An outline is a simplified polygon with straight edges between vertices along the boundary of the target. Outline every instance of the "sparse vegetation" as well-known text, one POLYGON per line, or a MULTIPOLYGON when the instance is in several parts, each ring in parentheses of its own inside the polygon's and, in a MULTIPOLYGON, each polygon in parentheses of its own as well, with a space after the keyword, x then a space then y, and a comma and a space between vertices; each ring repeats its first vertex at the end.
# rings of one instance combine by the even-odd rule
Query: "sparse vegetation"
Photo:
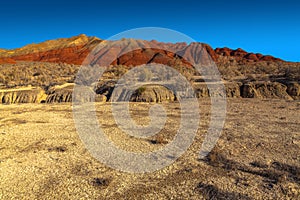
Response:
MULTIPOLYGON (((83 196, 92 199, 104 199, 108 196, 112 199, 124 199, 134 197, 138 198, 177 199, 300 199, 300 169, 299 150, 300 140, 298 132, 300 120, 295 115, 299 108, 299 103, 295 101, 273 100, 263 101, 255 99, 228 99, 227 117, 222 134, 215 147, 205 160, 197 159, 210 122, 210 99, 201 99, 200 110, 202 116, 196 136, 191 145, 174 163, 167 167, 152 173, 136 174, 122 172, 109 167, 92 157, 78 136, 74 124, 72 116, 72 108, 69 104, 51 105, 26 105, 26 104, 2 106, 1 110, 0 125, 1 152, 0 157, 1 170, 0 175, 0 186, 3 199, 9 199, 21 197, 27 197, 31 199, 55 199, 66 196, 73 199, 77 199, 83 196)), ((166 110, 167 118, 166 126, 161 132, 146 139, 136 138, 126 134, 118 127, 112 114, 110 104, 96 104, 98 120, 104 133, 118 148, 131 152, 145 153, 161 150, 173 141, 180 126, 181 112, 178 103, 163 104, 166 110)), ((144 125, 148 123, 149 109, 152 105, 141 103, 130 103, 130 108, 134 108, 131 113, 137 124, 144 125)), ((174 155, 168 154, 165 159, 174 159, 174 155)))
POLYGON ((16 64, 4 64, 0 65, 0 84, 2 84, 9 88, 19 86, 26 86, 30 85, 35 86, 40 86, 44 87, 55 84, 63 84, 67 82, 74 82, 74 78, 79 68, 79 66, 67 64, 59 63, 30 62, 20 62, 16 64))

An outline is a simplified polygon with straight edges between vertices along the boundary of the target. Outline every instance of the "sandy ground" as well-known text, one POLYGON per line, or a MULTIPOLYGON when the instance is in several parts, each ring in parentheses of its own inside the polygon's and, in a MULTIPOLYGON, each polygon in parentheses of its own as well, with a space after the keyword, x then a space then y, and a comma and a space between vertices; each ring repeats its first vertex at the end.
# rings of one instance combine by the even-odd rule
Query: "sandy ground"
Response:
MULTIPOLYGON (((93 158, 84 146, 76 131, 73 118, 71 104, 42 104, 0 105, 0 199, 300 199, 300 101, 241 99, 232 99, 228 100, 227 116, 222 135, 214 149, 205 160, 198 160, 198 154, 204 137, 207 131, 210 115, 210 105, 209 100, 203 98, 200 102, 200 110, 201 118, 196 138, 188 150, 173 164, 161 170, 151 173, 138 174, 122 172, 108 167, 93 158)), ((105 133, 115 144, 128 151, 147 152, 162 148, 174 137, 180 121, 180 108, 177 103, 163 104, 167 111, 168 117, 165 128, 158 135, 148 139, 139 139, 130 137, 121 131, 115 123, 110 110, 110 104, 97 104, 97 115, 100 123, 105 133)), ((132 116, 138 124, 149 123, 148 112, 149 104, 139 103, 131 103, 132 116)))

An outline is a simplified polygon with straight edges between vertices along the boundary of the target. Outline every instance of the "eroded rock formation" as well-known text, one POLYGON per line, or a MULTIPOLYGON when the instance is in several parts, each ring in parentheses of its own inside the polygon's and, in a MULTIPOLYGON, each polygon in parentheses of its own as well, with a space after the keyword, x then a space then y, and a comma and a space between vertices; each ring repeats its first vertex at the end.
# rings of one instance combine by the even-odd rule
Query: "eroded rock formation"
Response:
POLYGON ((171 102, 175 100, 175 96, 173 92, 165 87, 163 86, 154 85, 150 85, 150 86, 141 87, 133 93, 133 94, 130 99, 130 101, 137 102, 159 102, 157 103, 164 102, 171 102))
POLYGON ((0 90, 0 99, 2 104, 6 104, 23 103, 41 103, 45 102, 47 95, 46 95, 44 90, 40 88, 34 88, 28 87, 26 88, 22 88, 8 89, 0 90))
POLYGON ((294 99, 299 100, 300 98, 300 84, 296 82, 291 82, 287 83, 287 93, 294 99))
POLYGON ((242 97, 247 98, 256 98, 265 99, 269 98, 286 99, 290 100, 293 99, 287 92, 287 86, 283 84, 276 82, 261 82, 255 83, 257 82, 250 82, 252 83, 247 83, 242 86, 241 93, 242 97))
POLYGON ((96 94, 93 90, 92 88, 84 88, 84 90, 80 90, 80 87, 76 88, 76 92, 77 96, 76 95, 74 99, 73 97, 75 84, 69 83, 71 84, 66 84, 59 86, 55 86, 48 89, 47 92, 48 95, 46 99, 46 103, 59 103, 72 102, 73 100, 79 102, 93 102, 91 101, 100 102, 106 102, 106 96, 101 94, 96 94))
MULTIPOLYGON (((226 95, 227 98, 249 98, 272 99, 300 100, 300 85, 296 82, 291 82, 284 84, 277 82, 250 82, 246 83, 236 82, 229 82, 224 83, 226 95)), ((35 88, 29 87, 10 89, 4 89, 0 90, 0 99, 2 104, 25 103, 58 103, 73 102, 73 94, 74 84, 65 84, 63 85, 51 87, 46 91, 41 88, 35 88)), ((177 101, 176 93, 163 86, 157 85, 145 85, 130 93, 128 90, 120 89, 114 94, 119 98, 114 100, 119 101, 123 101, 127 100, 135 102, 168 102, 177 101)), ((111 96, 115 86, 114 82, 108 82, 95 88, 90 88, 80 91, 80 88, 77 92, 78 96, 75 97, 75 101, 82 102, 105 102, 111 100, 111 96)), ((213 96, 222 96, 223 92, 221 90, 211 89, 210 91, 205 83, 198 83, 193 85, 195 94, 197 98, 207 98, 213 96)), ((214 83, 206 83, 210 84, 214 83)))

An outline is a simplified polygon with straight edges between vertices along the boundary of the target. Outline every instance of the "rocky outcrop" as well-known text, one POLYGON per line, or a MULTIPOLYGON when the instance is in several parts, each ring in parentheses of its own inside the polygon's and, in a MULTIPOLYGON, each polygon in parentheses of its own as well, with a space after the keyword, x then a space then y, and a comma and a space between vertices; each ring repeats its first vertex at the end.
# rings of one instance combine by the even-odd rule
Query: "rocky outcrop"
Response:
MULTIPOLYGON (((194 85, 196 97, 199 98, 215 96, 223 96, 224 92, 214 87, 213 86, 211 90, 210 91, 206 84, 214 84, 212 83, 208 83, 202 82, 204 83, 199 83, 194 85)), ((231 98, 240 98, 240 87, 241 83, 224 83, 225 88, 226 97, 231 98)))
POLYGON ((241 84, 242 83, 227 83, 226 85, 225 83, 225 88, 227 97, 230 98, 240 98, 241 96, 240 88, 241 84))
POLYGON ((244 98, 255 98, 264 99, 271 98, 282 99, 286 99, 291 100, 292 98, 287 92, 287 86, 281 83, 275 82, 252 82, 242 85, 241 90, 241 96, 244 98))
POLYGON ((95 84, 94 90, 96 93, 97 94, 105 96, 107 100, 110 100, 112 94, 116 83, 118 81, 112 80, 108 80, 110 81, 105 81, 100 83, 96 85, 95 84))
POLYGON ((72 96, 74 85, 75 84, 66 84, 62 86, 56 86, 52 87, 47 90, 47 95, 46 103, 55 103, 68 102, 72 102, 72 96))
POLYGON ((286 84, 287 86, 287 92, 293 99, 300 100, 300 84, 296 82, 290 82, 286 84))
POLYGON ((167 88, 163 86, 157 85, 146 85, 141 87, 134 91, 128 90, 130 89, 120 88, 118 86, 118 89, 114 90, 114 93, 110 101, 117 102, 127 101, 136 102, 154 102, 158 103, 165 102, 170 102, 175 101, 175 96, 173 92, 167 88))
POLYGON ((142 87, 135 91, 133 95, 131 96, 130 101, 137 102, 159 102, 157 103, 164 102, 171 102, 175 100, 175 96, 173 92, 167 88, 163 86, 162 86, 152 85, 154 86, 150 86, 142 87))
POLYGON ((48 95, 46 99, 46 103, 59 103, 72 102, 73 100, 79 102, 93 102, 91 101, 100 102, 106 102, 106 96, 100 94, 96 94, 90 87, 87 91, 86 88, 81 92, 77 92, 78 96, 74 98, 73 99, 74 84, 70 83, 71 84, 66 84, 59 86, 55 86, 48 89, 47 93, 48 95), (95 96, 95 99, 92 99, 93 96, 95 96))
MULTIPOLYGON (((271 99, 284 99, 289 100, 296 99, 300 99, 300 84, 296 82, 292 82, 284 84, 276 82, 252 82, 246 83, 233 82, 229 83, 224 83, 227 98, 248 98, 271 99)), ((195 93, 198 98, 216 96, 221 96, 221 92, 217 90, 210 91, 205 83, 199 83, 195 84, 194 83, 195 93)), ((206 83, 209 84, 211 83, 206 83)))
POLYGON ((47 96, 42 88, 35 88, 28 87, 24 88, 8 89, 0 90, 0 99, 2 104, 6 104, 23 103, 41 103, 45 102, 47 96))
MULTIPOLYGON (((250 82, 246 83, 238 82, 225 82, 224 85, 227 98, 250 98, 269 99, 273 98, 280 99, 285 99, 289 100, 294 99, 300 99, 300 87, 299 83, 295 82, 284 84, 277 82, 250 82)), ((129 99, 132 101, 159 102, 166 100, 167 101, 172 101, 176 99, 176 96, 173 97, 174 93, 166 88, 162 86, 155 86, 147 85, 142 87, 136 91, 132 93, 132 97, 129 97, 129 92, 125 90, 124 91, 118 90, 116 94, 121 97, 119 100, 129 99)), ((215 96, 221 96, 224 94, 220 89, 219 91, 216 87, 212 87, 211 91, 208 89, 207 84, 217 84, 212 82, 197 82, 193 84, 194 91, 197 98, 201 98, 215 96)), ((109 100, 113 91, 114 91, 115 83, 114 81, 109 81, 97 86, 96 90, 98 94, 106 95, 109 100)))
MULTIPOLYGON (((62 103, 71 102, 74 100, 77 102, 89 102, 96 101, 94 102, 119 101, 124 101, 128 100, 134 102, 169 102, 176 101, 176 93, 163 86, 157 85, 146 85, 139 88, 135 91, 129 91, 119 86, 118 91, 114 91, 115 85, 115 81, 109 81, 94 88, 90 88, 80 91, 80 87, 77 93, 77 97, 73 98, 73 94, 74 84, 71 83, 58 86, 50 87, 46 92, 41 88, 26 87, 11 89, 4 89, 0 90, 0 100, 2 104, 25 103, 62 103), (111 96, 113 91, 115 92, 115 99, 111 100, 111 96), (91 98, 95 96, 95 100, 91 98)), ((273 99, 300 100, 300 84, 297 82, 291 82, 283 84, 278 82, 249 82, 247 83, 233 82, 224 83, 226 95, 227 98, 248 98, 273 99)), ((216 84, 214 83, 209 83, 201 82, 193 84, 194 91, 197 98, 213 97, 218 96, 222 96, 224 93, 216 87, 212 87, 213 89, 209 91, 207 84, 216 84)))

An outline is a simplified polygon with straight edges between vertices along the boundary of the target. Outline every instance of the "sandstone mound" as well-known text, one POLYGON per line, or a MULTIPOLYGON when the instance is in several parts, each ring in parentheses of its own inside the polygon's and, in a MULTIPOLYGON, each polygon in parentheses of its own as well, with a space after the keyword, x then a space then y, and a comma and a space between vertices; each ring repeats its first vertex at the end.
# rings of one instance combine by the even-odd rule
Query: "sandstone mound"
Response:
POLYGON ((154 102, 158 103, 165 102, 170 102, 175 101, 176 98, 174 93, 172 91, 165 87, 160 85, 146 85, 139 88, 135 91, 132 91, 125 88, 119 88, 115 90, 114 89, 114 94, 113 98, 109 99, 112 101, 122 102, 123 101, 140 102, 154 102))
MULTIPOLYGON (((48 96, 47 95, 46 103, 57 103, 72 102, 73 100, 73 92, 75 84, 71 83, 70 83, 59 86, 56 86, 49 88, 47 92, 48 96)), ((95 93, 91 88, 90 90, 86 91, 87 90, 83 90, 81 94, 79 91, 78 95, 79 94, 75 99, 76 101, 81 102, 91 102, 94 100, 91 98, 94 94, 95 96, 95 102, 104 102, 106 101, 106 97, 104 95, 96 94, 95 93)))
POLYGON ((68 102, 72 102, 72 97, 73 89, 74 85, 72 84, 66 84, 62 86, 55 86, 51 88, 49 88, 47 92, 48 96, 47 95, 46 103, 53 103, 68 102))
POLYGON ((296 82, 289 82, 291 83, 287 83, 287 93, 294 99, 299 100, 300 98, 300 84, 296 82))
POLYGON ((276 82, 261 82, 263 83, 257 82, 253 82, 245 84, 242 87, 242 92, 241 90, 242 97, 247 98, 255 98, 264 99, 268 98, 285 99, 291 100, 292 99, 287 92, 287 86, 283 84, 276 82))
POLYGON ((171 102, 175 100, 175 96, 173 92, 167 88, 163 86, 155 85, 147 85, 149 86, 142 87, 135 91, 135 93, 131 96, 130 100, 136 102, 171 102))
MULTIPOLYGON (((194 84, 195 92, 197 98, 207 97, 216 96, 223 96, 223 92, 221 90, 217 90, 212 87, 214 89, 209 90, 209 89, 207 86, 207 84, 217 84, 215 83, 209 83, 201 82, 203 83, 198 83, 194 84)), ((241 83, 224 83, 225 88, 224 88, 226 93, 226 97, 233 98, 239 98, 240 96, 240 87, 241 83)))
POLYGON ((41 103, 45 101, 47 96, 42 88, 37 88, 27 87, 25 88, 8 89, 0 90, 0 99, 3 104, 23 103, 41 103))
POLYGON ((225 88, 227 97, 232 98, 240 98, 241 96, 240 88, 241 84, 241 83, 236 82, 234 83, 229 83, 225 84, 225 88))

